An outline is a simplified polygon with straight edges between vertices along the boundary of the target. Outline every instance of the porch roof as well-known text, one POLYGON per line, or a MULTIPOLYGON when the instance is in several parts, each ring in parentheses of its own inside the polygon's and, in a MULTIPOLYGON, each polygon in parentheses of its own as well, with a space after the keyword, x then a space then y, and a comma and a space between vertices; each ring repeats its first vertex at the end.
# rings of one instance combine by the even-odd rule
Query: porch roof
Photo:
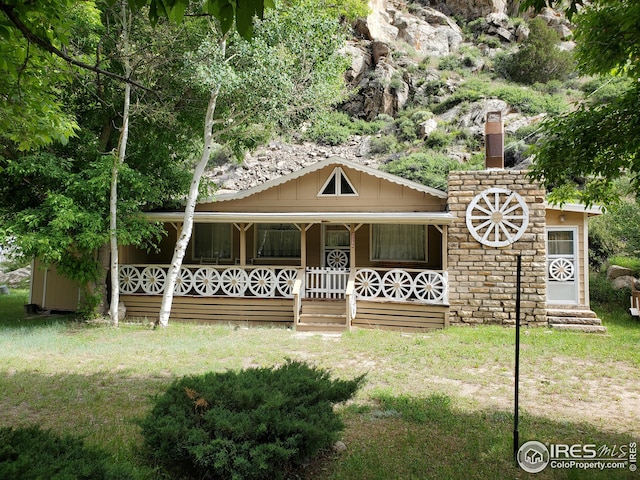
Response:
MULTIPOLYGON (((340 224, 353 223, 374 223, 447 225, 453 222, 455 218, 450 212, 291 212, 275 213, 253 212, 201 212, 194 212, 194 223, 292 223, 296 224, 307 223, 311 224, 318 223, 336 223, 340 224)), ((184 217, 184 212, 152 212, 145 215, 149 220, 180 223, 184 217)))

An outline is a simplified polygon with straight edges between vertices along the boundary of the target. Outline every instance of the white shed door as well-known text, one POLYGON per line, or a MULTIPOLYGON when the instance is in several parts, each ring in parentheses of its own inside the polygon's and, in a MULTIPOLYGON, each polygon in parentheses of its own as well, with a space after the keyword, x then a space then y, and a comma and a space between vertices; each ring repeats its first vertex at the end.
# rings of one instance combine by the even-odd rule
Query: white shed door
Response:
POLYGON ((578 279, 579 278, 577 252, 577 228, 548 228, 547 233, 547 302, 559 304, 578 304, 578 279))

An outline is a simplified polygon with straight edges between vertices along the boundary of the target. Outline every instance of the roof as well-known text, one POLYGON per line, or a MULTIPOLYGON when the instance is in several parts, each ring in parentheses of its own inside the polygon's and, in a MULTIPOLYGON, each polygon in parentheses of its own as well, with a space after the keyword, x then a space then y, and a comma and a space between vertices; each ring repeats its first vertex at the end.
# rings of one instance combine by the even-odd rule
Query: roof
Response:
POLYGON ((595 205, 587 206, 583 204, 568 203, 558 204, 551 204, 545 201, 545 208, 549 210, 555 210, 569 212, 586 213, 591 216, 602 215, 604 212, 603 207, 599 205, 595 205))
MULTIPOLYGON (((220 202, 240 199, 248 197, 285 183, 308 174, 333 165, 346 167, 417 191, 429 194, 438 198, 447 199, 447 193, 443 191, 384 172, 343 158, 334 156, 323 160, 289 174, 268 181, 250 189, 232 193, 225 193, 215 196, 215 202, 220 202)), ((201 203, 208 203, 214 199, 208 199, 201 203)))

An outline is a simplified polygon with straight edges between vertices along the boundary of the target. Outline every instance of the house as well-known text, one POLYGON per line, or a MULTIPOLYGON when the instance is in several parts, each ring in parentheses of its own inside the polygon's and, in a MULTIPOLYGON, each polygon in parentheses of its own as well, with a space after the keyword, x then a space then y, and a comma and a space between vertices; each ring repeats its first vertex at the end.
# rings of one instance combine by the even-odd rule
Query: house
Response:
MULTIPOLYGON (((588 217, 602 212, 579 205, 550 206, 545 201, 545 191, 529 179, 526 172, 502 169, 502 140, 491 137, 502 129, 487 121, 487 169, 480 171, 450 172, 447 193, 339 157, 330 158, 244 191, 218 195, 214 201, 201 202, 195 210, 193 235, 177 281, 171 316, 172 320, 240 323, 252 325, 276 324, 301 330, 335 331, 358 327, 386 328, 410 331, 443 328, 451 324, 514 324, 518 257, 521 264, 521 323, 596 331, 605 329, 589 307, 588 261, 588 217)), ((183 217, 181 211, 148 212, 149 220, 163 222, 168 232, 157 253, 126 247, 120 251, 120 292, 129 316, 158 318, 165 279, 183 217)), ((34 270, 31 301, 49 309, 47 293, 56 277, 54 270, 34 270)), ((78 301, 76 289, 57 291, 57 304, 74 309, 78 301)))

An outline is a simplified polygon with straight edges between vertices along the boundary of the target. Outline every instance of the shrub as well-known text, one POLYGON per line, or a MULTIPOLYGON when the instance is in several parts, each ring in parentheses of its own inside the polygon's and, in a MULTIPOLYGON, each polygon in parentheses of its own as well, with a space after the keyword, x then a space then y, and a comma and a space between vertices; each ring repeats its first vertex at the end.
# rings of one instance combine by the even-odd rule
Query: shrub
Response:
POLYGON ((398 143, 394 135, 381 135, 383 136, 371 138, 369 150, 371 154, 385 154, 394 152, 398 147, 398 143))
POLYGON ((634 277, 640 277, 640 258, 624 256, 620 255, 617 255, 610 258, 608 262, 612 265, 615 265, 627 268, 631 270, 634 277))
POLYGON ((518 51, 508 57, 505 67, 507 76, 515 81, 528 84, 541 83, 546 83, 552 80, 563 80, 569 77, 575 70, 575 64, 572 54, 556 47, 560 40, 557 33, 540 18, 535 18, 530 23, 530 34, 518 51))
POLYGON ((351 122, 347 114, 340 112, 330 112, 319 115, 315 120, 305 135, 311 140, 323 145, 339 145, 345 143, 348 139, 351 133, 351 122))
POLYGON ((307 459, 336 440, 343 427, 341 420, 333 410, 333 404, 351 399, 363 381, 363 376, 349 381, 331 380, 328 373, 300 362, 288 361, 278 368, 256 368, 238 372, 214 373, 185 377, 174 382, 165 393, 157 398, 151 412, 141 423, 146 448, 156 462, 175 474, 201 479, 270 479, 280 477, 284 469, 307 459))
POLYGON ((0 478, 16 480, 39 479, 108 480, 113 479, 125 480, 134 478, 130 472, 124 466, 116 465, 105 453, 85 447, 82 440, 70 436, 60 437, 53 433, 36 427, 14 429, 5 427, 0 429, 0 478))
POLYGON ((599 274, 590 276, 589 290, 590 298, 594 303, 603 304, 612 304, 626 307, 628 305, 631 292, 629 288, 624 288, 617 290, 614 289, 611 283, 604 274, 599 274))

